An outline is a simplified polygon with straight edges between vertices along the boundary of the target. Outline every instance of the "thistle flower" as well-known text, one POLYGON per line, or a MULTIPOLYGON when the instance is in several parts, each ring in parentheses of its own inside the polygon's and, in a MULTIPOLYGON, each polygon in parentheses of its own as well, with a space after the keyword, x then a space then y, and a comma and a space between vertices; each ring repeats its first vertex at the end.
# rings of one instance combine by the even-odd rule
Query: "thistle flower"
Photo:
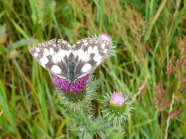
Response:
POLYGON ((122 123, 122 122, 127 120, 129 115, 130 117, 134 108, 132 106, 132 101, 131 99, 132 93, 127 96, 124 99, 124 95, 121 93, 116 92, 112 93, 111 92, 109 93, 105 93, 101 98, 99 101, 102 105, 101 104, 103 114, 105 118, 107 118, 110 122, 111 120, 113 125, 118 125, 122 123))
POLYGON ((54 85, 59 90, 63 93, 67 93, 78 94, 84 89, 89 82, 88 80, 90 76, 89 74, 81 78, 76 80, 73 86, 71 86, 69 81, 67 80, 65 80, 57 76, 53 75, 53 77, 51 74, 51 78, 54 85))
POLYGON ((124 105, 124 96, 120 93, 114 92, 111 96, 110 100, 110 104, 120 108, 124 105))
POLYGON ((74 110, 78 110, 79 108, 83 106, 83 107, 87 107, 91 106, 88 104, 92 102, 90 101, 96 98, 95 88, 99 85, 101 85, 101 83, 99 80, 95 80, 94 77, 89 74, 75 81, 74 86, 69 86, 70 83, 67 83, 63 84, 64 82, 60 81, 56 76, 53 78, 52 79, 56 81, 53 81, 55 87, 59 89, 58 90, 62 92, 63 93, 57 93, 56 91, 56 99, 58 103, 60 106, 64 106, 74 110), (59 88, 63 85, 62 84, 64 85, 65 88, 65 84, 70 88, 65 89, 68 91, 63 92, 65 91, 59 88), (78 84, 81 85, 83 86, 78 86, 78 84), (76 89, 79 88, 79 90, 76 89), (72 92, 69 92, 70 91, 72 92), (73 93, 74 92, 76 93, 73 93))
POLYGON ((97 39, 101 40, 104 40, 111 41, 111 37, 105 33, 102 34, 98 36, 100 37, 97 39))

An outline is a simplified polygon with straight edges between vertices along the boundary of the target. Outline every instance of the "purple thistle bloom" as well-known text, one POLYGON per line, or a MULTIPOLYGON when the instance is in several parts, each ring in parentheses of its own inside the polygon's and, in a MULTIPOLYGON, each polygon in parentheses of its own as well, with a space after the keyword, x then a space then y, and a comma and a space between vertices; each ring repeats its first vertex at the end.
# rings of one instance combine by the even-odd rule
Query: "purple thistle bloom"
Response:
POLYGON ((104 40, 111 41, 111 37, 105 33, 99 35, 99 40, 104 40))
POLYGON ((120 108, 124 105, 124 96, 120 93, 114 92, 111 96, 110 100, 110 104, 116 106, 120 108))
POLYGON ((78 94, 84 89, 89 82, 88 80, 90 76, 89 74, 85 76, 76 80, 73 86, 71 86, 68 80, 65 80, 57 76, 53 75, 53 77, 51 74, 51 78, 54 85, 59 90, 63 93, 67 93, 78 94))

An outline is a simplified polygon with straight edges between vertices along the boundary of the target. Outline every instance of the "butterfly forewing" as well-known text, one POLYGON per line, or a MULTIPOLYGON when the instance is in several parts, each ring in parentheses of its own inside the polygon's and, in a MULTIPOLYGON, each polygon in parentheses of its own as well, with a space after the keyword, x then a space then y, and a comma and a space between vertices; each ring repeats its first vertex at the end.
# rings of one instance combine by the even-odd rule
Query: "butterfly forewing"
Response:
POLYGON ((38 47, 30 47, 29 45, 28 49, 29 51, 32 55, 37 61, 38 63, 51 73, 65 79, 67 79, 67 75, 66 77, 67 72, 66 65, 64 61, 65 61, 65 56, 67 57, 70 55, 71 51, 71 46, 67 41, 60 39, 57 40, 55 39, 42 43, 40 43, 36 46, 38 47))
POLYGON ((77 72, 78 78, 80 78, 84 76, 92 71, 103 61, 110 50, 112 45, 112 41, 100 40, 96 40, 89 38, 85 39, 79 40, 75 45, 74 44, 72 50, 74 55, 79 57, 78 69, 77 72))

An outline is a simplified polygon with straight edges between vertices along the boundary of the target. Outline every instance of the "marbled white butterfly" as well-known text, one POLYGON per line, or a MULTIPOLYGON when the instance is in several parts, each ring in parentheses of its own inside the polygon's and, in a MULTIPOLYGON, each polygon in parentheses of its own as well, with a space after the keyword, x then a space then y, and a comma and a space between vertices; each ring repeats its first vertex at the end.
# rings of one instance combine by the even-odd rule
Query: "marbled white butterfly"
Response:
POLYGON ((112 46, 112 41, 104 40, 97 40, 89 38, 85 38, 87 39, 82 39, 72 46, 66 41, 62 39, 53 39, 49 41, 43 43, 39 43, 36 47, 30 47, 29 45, 28 49, 31 54, 36 60, 39 64, 51 73, 61 78, 65 79, 69 81, 71 85, 73 85, 75 80, 84 76, 91 72, 103 61, 110 50, 112 46))

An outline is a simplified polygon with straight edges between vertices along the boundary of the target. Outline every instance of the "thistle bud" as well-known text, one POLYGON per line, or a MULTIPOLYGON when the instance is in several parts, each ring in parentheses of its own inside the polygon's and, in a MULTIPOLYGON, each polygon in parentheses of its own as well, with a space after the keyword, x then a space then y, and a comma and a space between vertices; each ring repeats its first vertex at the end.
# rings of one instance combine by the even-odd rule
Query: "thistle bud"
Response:
POLYGON ((104 40, 111 41, 111 37, 108 35, 104 33, 100 35, 99 36, 99 40, 104 40))
POLYGON ((110 100, 110 104, 115 106, 119 108, 121 108, 124 104, 124 96, 120 93, 115 92, 111 95, 110 100))

